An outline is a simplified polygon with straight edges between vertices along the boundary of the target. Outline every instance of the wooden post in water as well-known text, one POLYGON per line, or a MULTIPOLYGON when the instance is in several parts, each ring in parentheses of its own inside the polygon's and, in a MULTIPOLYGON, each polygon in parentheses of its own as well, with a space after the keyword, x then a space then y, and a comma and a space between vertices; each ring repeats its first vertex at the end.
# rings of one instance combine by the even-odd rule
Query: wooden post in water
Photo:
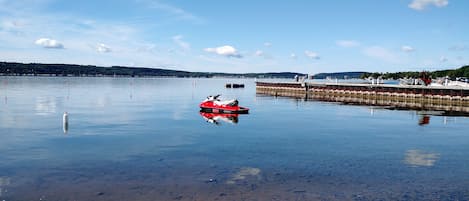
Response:
POLYGON ((64 112, 63 117, 63 132, 66 134, 68 132, 69 126, 68 117, 68 113, 66 112, 64 112))

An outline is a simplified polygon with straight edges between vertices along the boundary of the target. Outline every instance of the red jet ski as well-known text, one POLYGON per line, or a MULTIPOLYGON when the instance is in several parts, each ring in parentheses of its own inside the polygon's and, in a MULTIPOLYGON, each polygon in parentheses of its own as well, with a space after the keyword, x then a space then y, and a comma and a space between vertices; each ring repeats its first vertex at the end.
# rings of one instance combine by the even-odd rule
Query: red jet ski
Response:
POLYGON ((249 109, 249 108, 244 107, 240 107, 238 104, 238 100, 235 99, 231 100, 227 100, 223 101, 217 98, 221 95, 217 95, 215 96, 209 96, 199 105, 201 109, 201 112, 221 113, 236 114, 244 114, 248 113, 249 109))

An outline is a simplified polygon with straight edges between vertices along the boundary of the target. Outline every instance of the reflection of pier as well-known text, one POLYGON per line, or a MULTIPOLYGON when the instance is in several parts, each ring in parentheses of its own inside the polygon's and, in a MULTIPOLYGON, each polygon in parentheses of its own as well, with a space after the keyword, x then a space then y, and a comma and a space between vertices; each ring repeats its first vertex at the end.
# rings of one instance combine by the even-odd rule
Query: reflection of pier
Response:
POLYGON ((469 89, 459 88, 435 87, 413 86, 385 85, 355 84, 333 84, 329 83, 325 84, 317 83, 276 83, 256 82, 256 92, 259 94, 264 94, 276 96, 283 96, 332 102, 340 102, 348 104, 383 106, 393 109, 437 110, 438 111, 445 111, 454 115, 469 115, 469 89))

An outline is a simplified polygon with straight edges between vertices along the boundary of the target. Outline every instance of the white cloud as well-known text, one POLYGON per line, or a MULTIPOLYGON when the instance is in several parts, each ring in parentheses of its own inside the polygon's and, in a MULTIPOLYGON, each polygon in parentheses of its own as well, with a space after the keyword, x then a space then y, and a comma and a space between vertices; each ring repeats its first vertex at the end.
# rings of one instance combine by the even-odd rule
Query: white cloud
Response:
POLYGON ((447 62, 448 60, 448 58, 444 56, 441 56, 440 58, 440 62, 447 62))
POLYGON ((448 0, 414 0, 407 6, 410 8, 416 10, 423 10, 427 7, 432 5, 438 7, 444 7, 448 5, 448 0))
POLYGON ((269 54, 261 50, 257 50, 254 52, 254 56, 261 57, 263 57, 265 59, 273 59, 272 55, 269 54))
POLYGON ((63 44, 55 40, 47 38, 41 38, 37 40, 36 39, 35 44, 41 46, 45 48, 49 48, 62 49, 64 48, 63 44))
POLYGON ((336 45, 341 46, 339 47, 344 47, 348 48, 351 47, 355 47, 360 46, 360 43, 358 41, 350 40, 338 40, 340 41, 336 41, 336 45))
POLYGON ((260 50, 257 50, 254 55, 257 56, 263 56, 264 54, 264 52, 260 50))
POLYGON ((414 48, 410 46, 405 45, 401 47, 401 50, 405 52, 411 52, 415 50, 414 48))
POLYGON ((398 58, 391 52, 385 48, 378 46, 374 46, 366 48, 363 51, 364 54, 370 57, 371 57, 383 60, 384 61, 396 63, 398 60, 398 58))
POLYGON ((234 47, 227 45, 223 46, 222 46, 214 48, 205 48, 204 51, 208 52, 213 53, 224 56, 231 57, 241 58, 243 56, 241 55, 240 55, 234 47))
POLYGON ((172 37, 173 42, 174 42, 179 46, 185 51, 191 50, 190 49, 190 44, 182 40, 183 36, 181 35, 177 35, 172 37))
MULTIPOLYGON (((143 44, 136 48, 136 51, 139 52, 151 52, 149 53, 156 51, 156 45, 151 43, 145 43, 147 44, 143 44)), ((170 51, 168 50, 167 50, 168 52, 170 51)))
MULTIPOLYGON (((148 34, 144 28, 130 20, 98 20, 88 16, 76 15, 71 12, 44 12, 45 9, 59 2, 47 0, 32 0, 10 1, 6 0, 4 4, 0 3, 0 47, 0 54, 3 60, 15 62, 56 63, 64 63, 105 66, 122 65, 130 65, 150 67, 162 67, 182 69, 189 66, 196 66, 189 63, 190 58, 183 58, 177 57, 165 50, 175 45, 165 43, 145 51, 144 45, 154 43, 147 39, 148 34), (107 45, 112 42, 111 49, 113 53, 105 56, 96 57, 99 43, 107 45), (60 47, 59 43, 67 51, 45 51, 41 48, 36 47, 60 47), (56 40, 55 46, 50 40, 48 44, 42 40, 36 46, 36 41, 44 36, 56 40)), ((178 20, 177 16, 166 13, 156 21, 163 23, 178 20), (169 15, 173 19, 166 19, 169 15)), ((130 0, 128 4, 133 4, 130 0)))
POLYGON ((24 20, 20 19, 16 19, 12 20, 2 20, 0 24, 0 30, 2 29, 8 31, 14 31, 18 29, 23 27, 25 23, 24 20))
POLYGON ((266 42, 265 41, 264 46, 269 47, 273 46, 272 45, 270 42, 266 42))
POLYGON ((468 46, 464 45, 456 45, 452 46, 448 49, 451 51, 464 51, 469 49, 468 46))
POLYGON ((8 14, 13 15, 19 13, 27 13, 35 10, 37 7, 42 6, 50 0, 28 0, 16 1, 4 0, 0 0, 0 14, 8 14))
POLYGON ((315 52, 309 51, 310 50, 305 50, 305 52, 304 52, 307 57, 314 59, 320 59, 319 55, 315 52))
POLYGON ((106 46, 107 45, 101 43, 97 45, 96 50, 101 53, 107 53, 112 51, 110 47, 106 46))
POLYGON ((291 53, 290 56, 290 58, 295 59, 297 59, 297 55, 295 53, 291 53))
POLYGON ((198 23, 200 23, 204 21, 204 20, 181 8, 156 0, 137 0, 137 2, 145 3, 148 7, 164 11, 165 12, 170 14, 177 19, 191 21, 198 23))

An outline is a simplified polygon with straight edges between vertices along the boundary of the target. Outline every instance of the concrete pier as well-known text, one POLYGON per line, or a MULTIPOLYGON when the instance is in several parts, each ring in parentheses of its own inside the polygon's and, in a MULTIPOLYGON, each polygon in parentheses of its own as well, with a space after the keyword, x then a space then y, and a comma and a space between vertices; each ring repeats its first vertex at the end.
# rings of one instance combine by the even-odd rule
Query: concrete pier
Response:
POLYGON ((427 109, 451 111, 469 112, 469 89, 460 87, 440 87, 413 85, 363 84, 337 83, 300 83, 296 82, 286 83, 260 82, 256 82, 256 93, 261 94, 265 94, 275 96, 283 96, 307 99, 314 99, 324 101, 328 101, 349 103, 366 105, 387 106, 399 107, 415 109, 427 109))

